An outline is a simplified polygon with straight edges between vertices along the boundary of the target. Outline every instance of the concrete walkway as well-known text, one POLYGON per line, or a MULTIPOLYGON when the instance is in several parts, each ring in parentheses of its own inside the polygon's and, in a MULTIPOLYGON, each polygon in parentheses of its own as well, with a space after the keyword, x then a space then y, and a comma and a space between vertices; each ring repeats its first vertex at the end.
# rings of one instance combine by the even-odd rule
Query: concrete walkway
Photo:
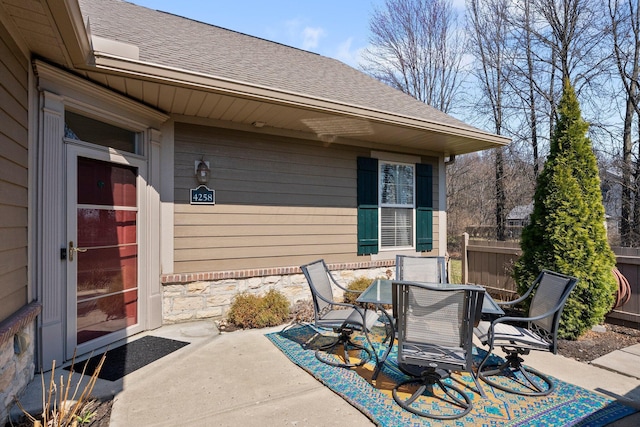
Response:
MULTIPOLYGON (((92 394, 97 398, 114 396, 110 427, 151 426, 333 426, 369 426, 373 425, 363 414, 293 363, 263 335, 268 332, 277 331, 282 327, 265 330, 250 330, 219 334, 211 321, 167 326, 145 334, 187 341, 191 344, 115 382, 99 380, 92 394)), ((635 346, 601 358, 598 366, 547 353, 534 352, 526 358, 526 363, 560 379, 615 398, 640 409, 640 351, 635 346), (613 372, 613 367, 622 372, 613 372)), ((37 376, 21 401, 29 411, 41 405, 41 379, 37 376)), ((640 412, 611 425, 619 427, 640 427, 640 412)), ((68 371, 57 371, 55 376, 65 375, 68 371)), ((49 375, 45 373, 45 384, 49 375)))

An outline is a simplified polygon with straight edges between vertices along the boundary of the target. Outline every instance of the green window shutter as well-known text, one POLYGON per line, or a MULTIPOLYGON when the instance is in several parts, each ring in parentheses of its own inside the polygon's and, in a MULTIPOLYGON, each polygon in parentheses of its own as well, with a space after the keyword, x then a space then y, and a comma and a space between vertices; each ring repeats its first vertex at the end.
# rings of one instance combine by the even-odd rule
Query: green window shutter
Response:
POLYGON ((433 247, 433 169, 432 165, 424 164, 416 164, 416 249, 418 252, 431 251, 433 247))
POLYGON ((374 158, 357 157, 357 221, 358 255, 374 254, 378 253, 378 160, 374 158))

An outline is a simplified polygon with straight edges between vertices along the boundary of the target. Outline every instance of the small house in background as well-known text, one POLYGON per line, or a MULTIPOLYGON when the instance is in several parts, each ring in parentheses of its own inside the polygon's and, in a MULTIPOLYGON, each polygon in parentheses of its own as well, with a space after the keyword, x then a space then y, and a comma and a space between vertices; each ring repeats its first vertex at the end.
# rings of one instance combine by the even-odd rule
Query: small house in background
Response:
POLYGON ((512 209, 507 216, 507 227, 524 227, 529 224, 530 216, 533 211, 533 202, 526 205, 517 206, 512 209))
MULTIPOLYGON (((169 323, 223 317, 234 295, 241 291, 260 293, 273 288, 281 290, 293 301, 309 297, 307 287, 298 266, 323 257, 343 282, 356 275, 381 275, 393 267, 396 253, 443 255, 446 249, 445 160, 461 154, 503 146, 510 140, 480 130, 430 107, 334 59, 119 0, 0 0, 0 293, 0 351, 3 406, 24 388, 36 369, 49 369, 54 359, 60 365, 79 355, 102 349, 123 338, 169 323)), ((0 405, 0 423, 5 419, 5 407, 0 405)))

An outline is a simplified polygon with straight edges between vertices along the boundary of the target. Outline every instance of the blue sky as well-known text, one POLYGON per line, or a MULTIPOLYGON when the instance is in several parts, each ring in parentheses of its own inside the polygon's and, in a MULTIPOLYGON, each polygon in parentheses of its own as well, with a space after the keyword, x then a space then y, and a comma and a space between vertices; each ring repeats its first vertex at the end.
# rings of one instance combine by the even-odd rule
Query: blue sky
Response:
POLYGON ((154 9, 172 13, 225 28, 317 53, 340 60, 357 68, 359 54, 368 44, 370 18, 375 6, 379 8, 384 6, 385 0, 203 0, 127 0, 133 3, 154 9))

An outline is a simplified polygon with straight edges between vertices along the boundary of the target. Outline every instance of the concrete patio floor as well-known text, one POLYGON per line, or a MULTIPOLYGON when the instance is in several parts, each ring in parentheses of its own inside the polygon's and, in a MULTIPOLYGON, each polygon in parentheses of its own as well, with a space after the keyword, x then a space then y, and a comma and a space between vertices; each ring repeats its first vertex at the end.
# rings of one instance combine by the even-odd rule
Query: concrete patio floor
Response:
MULTIPOLYGON (((98 380, 93 395, 98 398, 114 397, 110 427, 147 426, 183 426, 187 425, 210 426, 372 426, 371 421, 358 410, 293 363, 263 335, 268 332, 279 331, 282 327, 258 330, 248 330, 219 334, 213 322, 197 322, 184 324, 170 325, 140 335, 151 335, 191 342, 175 352, 116 381, 98 380)), ((640 349, 630 348, 604 357, 597 363, 588 364, 548 353, 534 352, 526 358, 526 363, 557 378, 620 400, 629 405, 640 408, 640 349), (613 372, 613 367, 624 372, 613 372)), ((20 402, 29 410, 41 407, 41 379, 37 376, 20 402)), ((610 425, 618 427, 640 426, 640 412, 610 425)), ((45 384, 48 380, 49 374, 45 374, 45 384)))

